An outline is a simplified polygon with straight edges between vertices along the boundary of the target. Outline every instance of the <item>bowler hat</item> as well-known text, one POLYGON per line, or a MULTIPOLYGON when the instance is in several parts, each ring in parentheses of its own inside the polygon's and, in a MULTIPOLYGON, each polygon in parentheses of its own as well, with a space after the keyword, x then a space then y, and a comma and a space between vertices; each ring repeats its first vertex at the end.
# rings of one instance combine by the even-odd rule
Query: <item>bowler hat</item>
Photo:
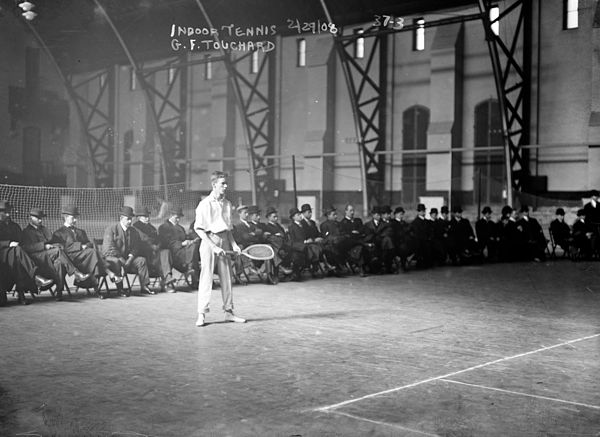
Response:
POLYGON ((242 204, 243 205, 239 205, 236 209, 237 212, 240 213, 244 210, 247 210, 248 209, 248 205, 242 204))
POLYGON ((310 205, 308 204, 303 204, 301 207, 300 212, 303 213, 306 211, 312 211, 312 209, 310 205))
POLYGON ((581 216, 585 216, 586 214, 584 209, 579 209, 577 212, 577 216, 579 217, 581 216))
POLYGON ((449 209, 448 206, 445 205, 441 207, 441 213, 443 214, 447 214, 449 213, 449 209))
POLYGON ((594 189, 590 191, 590 197, 595 197, 593 196, 598 197, 599 195, 599 194, 598 190, 594 189))
POLYGON ((327 208, 324 209, 323 214, 325 216, 327 216, 333 212, 337 211, 336 210, 336 208, 332 205, 327 208))
POLYGON ((487 213, 491 214, 492 212, 491 208, 489 206, 485 206, 482 210, 482 214, 489 214, 487 213))
POLYGON ((403 207, 401 206, 399 206, 395 208, 394 213, 395 214, 400 213, 404 213, 405 211, 403 207))
POLYGON ((433 214, 438 214, 438 209, 436 208, 431 208, 430 211, 430 215, 433 214))
POLYGON ((267 207, 265 218, 266 217, 267 217, 274 213, 278 213, 278 211, 274 206, 271 206, 267 207))
POLYGON ((68 205, 62 208, 62 214, 64 214, 74 216, 79 216, 80 214, 78 210, 78 207, 73 205, 68 205))
POLYGON ((171 208, 170 213, 172 216, 175 215, 179 217, 183 217, 184 216, 183 211, 181 207, 177 208, 171 208))
POLYGON ((388 213, 386 214, 391 214, 392 212, 392 210, 390 206, 388 205, 384 205, 381 210, 382 215, 383 214, 388 213))
POLYGON ((118 215, 123 216, 131 218, 135 215, 134 214, 133 208, 132 208, 129 206, 123 206, 120 211, 118 215))
POLYGON ((289 218, 292 219, 297 214, 301 212, 298 208, 294 207, 289 210, 289 218))
POLYGON ((250 215, 255 214, 259 214, 260 212, 260 211, 257 205, 250 205, 248 208, 248 214, 250 215))
POLYGON ((463 211, 461 207, 461 206, 456 205, 458 206, 453 206, 452 208, 452 212, 455 213, 462 213, 463 211))
POLYGON ((559 207, 559 209, 558 207, 555 214, 558 215, 564 216, 565 214, 565 213, 564 209, 559 207))
POLYGON ((382 210, 380 206, 374 205, 371 209, 371 214, 381 214, 381 210, 382 210))
POLYGON ((148 208, 149 207, 140 207, 135 210, 135 216, 139 216, 148 217, 150 216, 150 212, 148 208))
POLYGON ((509 215, 513 212, 513 208, 511 206, 507 205, 506 205, 502 208, 501 212, 502 216, 509 215))
POLYGON ((37 218, 42 218, 46 217, 46 215, 41 208, 32 208, 30 211, 29 215, 32 216, 39 217, 37 218))
POLYGON ((420 202, 417 206, 417 211, 425 211, 426 209, 425 205, 421 203, 420 202))
POLYGON ((525 212, 529 212, 529 208, 528 205, 525 204, 521 206, 520 211, 521 213, 525 212))
POLYGON ((0 200, 0 211, 7 212, 12 210, 12 207, 8 201, 4 200, 0 200))

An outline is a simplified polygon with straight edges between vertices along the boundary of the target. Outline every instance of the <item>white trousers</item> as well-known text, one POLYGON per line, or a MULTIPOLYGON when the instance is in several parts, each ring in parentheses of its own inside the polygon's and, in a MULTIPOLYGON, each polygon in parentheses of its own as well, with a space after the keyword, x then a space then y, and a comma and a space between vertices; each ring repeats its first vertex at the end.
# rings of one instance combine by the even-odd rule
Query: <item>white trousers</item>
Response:
MULTIPOLYGON (((209 308, 211 297, 213 282, 213 275, 216 265, 221 289, 223 304, 223 310, 228 311, 233 311, 232 278, 232 273, 231 262, 228 255, 218 256, 212 251, 212 246, 203 239, 200 245, 200 260, 201 268, 199 280, 198 295, 198 313, 204 314, 209 312, 209 308)), ((223 249, 228 251, 232 250, 231 243, 227 237, 227 232, 216 234, 212 233, 208 235, 212 242, 223 249)))

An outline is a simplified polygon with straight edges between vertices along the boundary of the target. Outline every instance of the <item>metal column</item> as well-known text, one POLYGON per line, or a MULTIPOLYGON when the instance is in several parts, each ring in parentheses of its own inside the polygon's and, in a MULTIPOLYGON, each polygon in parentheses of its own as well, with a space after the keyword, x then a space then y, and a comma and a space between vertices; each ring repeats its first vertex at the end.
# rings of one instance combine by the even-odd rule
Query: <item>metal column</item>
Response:
POLYGON ((531 65, 531 45, 532 11, 531 0, 519 0, 507 1, 496 19, 490 20, 490 11, 494 5, 491 0, 479 0, 478 2, 486 35, 503 122, 503 132, 505 140, 505 155, 507 178, 507 202, 513 204, 512 191, 520 191, 527 185, 530 174, 529 167, 529 157, 527 151, 520 146, 529 144, 530 134, 531 65), (500 26, 499 34, 494 33, 491 26, 497 22, 500 26))

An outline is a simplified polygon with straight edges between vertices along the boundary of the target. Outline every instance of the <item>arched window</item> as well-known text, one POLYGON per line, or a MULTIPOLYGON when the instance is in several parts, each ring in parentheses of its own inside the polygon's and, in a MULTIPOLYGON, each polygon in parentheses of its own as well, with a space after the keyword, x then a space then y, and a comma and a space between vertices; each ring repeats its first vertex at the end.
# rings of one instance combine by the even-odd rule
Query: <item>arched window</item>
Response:
MULTIPOLYGON (((418 197, 425 194, 426 182, 426 154, 402 154, 402 203, 406 205, 418 203, 418 197)), ((403 125, 402 138, 403 150, 407 151, 412 150, 425 150, 427 147, 427 133, 429 124, 430 114, 429 109, 423 106, 415 105, 404 111, 403 116, 403 125)))
MULTIPOLYGON (((475 150, 474 158, 475 166, 475 193, 485 203, 498 203, 502 201, 502 194, 504 174, 504 154, 502 150, 493 151, 485 150, 475 150)), ((475 108, 475 123, 474 130, 475 148, 488 147, 503 147, 502 127, 500 110, 498 101, 494 99, 490 99, 478 104, 475 108)))

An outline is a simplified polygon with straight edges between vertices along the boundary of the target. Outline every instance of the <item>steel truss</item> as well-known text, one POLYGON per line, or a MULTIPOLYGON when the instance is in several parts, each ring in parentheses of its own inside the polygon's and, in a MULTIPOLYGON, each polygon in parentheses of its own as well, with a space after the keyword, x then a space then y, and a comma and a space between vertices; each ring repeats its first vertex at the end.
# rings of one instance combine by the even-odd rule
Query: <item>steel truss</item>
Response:
MULTIPOLYGON (((382 32, 379 27, 371 26, 367 29, 351 35, 343 35, 343 28, 333 35, 334 43, 340 59, 350 96, 359 151, 363 197, 363 208, 367 212, 368 204, 380 204, 384 200, 385 178, 385 154, 377 153, 385 151, 386 119, 386 96, 388 59, 387 36, 388 32, 382 32), (371 44, 365 44, 364 62, 355 60, 355 45, 361 38, 364 42, 368 38, 371 44)), ((322 8, 329 22, 334 22, 325 1, 321 0, 322 8)))
MULTIPOLYGON (((273 168, 274 164, 273 159, 266 157, 274 154, 275 125, 274 121, 275 113, 274 101, 275 91, 275 49, 262 53, 257 49, 235 59, 231 55, 230 51, 224 49, 218 34, 213 34, 214 40, 218 43, 240 113, 249 159, 252 200, 253 204, 264 204, 269 202, 272 197, 275 185, 273 168), (240 66, 243 61, 249 61, 254 56, 259 56, 258 70, 254 73, 247 68, 245 74, 240 66)), ((195 0, 209 28, 215 28, 211 19, 201 0, 195 0)))
POLYGON ((95 187, 112 187, 114 183, 115 107, 115 72, 113 68, 107 68, 78 81, 72 76, 67 76, 67 85, 70 89, 69 92, 80 115, 80 119, 88 145, 89 155, 93 167, 95 187))
POLYGON ((521 147, 528 144, 530 139, 531 71, 532 0, 515 0, 506 2, 507 6, 501 11, 496 19, 490 21, 490 10, 494 5, 491 0, 478 0, 486 35, 503 122, 503 132, 505 140, 505 154, 509 200, 512 204, 512 190, 519 191, 527 186, 530 175, 528 150, 521 147), (511 23, 500 30, 499 34, 493 33, 492 24, 511 23))

